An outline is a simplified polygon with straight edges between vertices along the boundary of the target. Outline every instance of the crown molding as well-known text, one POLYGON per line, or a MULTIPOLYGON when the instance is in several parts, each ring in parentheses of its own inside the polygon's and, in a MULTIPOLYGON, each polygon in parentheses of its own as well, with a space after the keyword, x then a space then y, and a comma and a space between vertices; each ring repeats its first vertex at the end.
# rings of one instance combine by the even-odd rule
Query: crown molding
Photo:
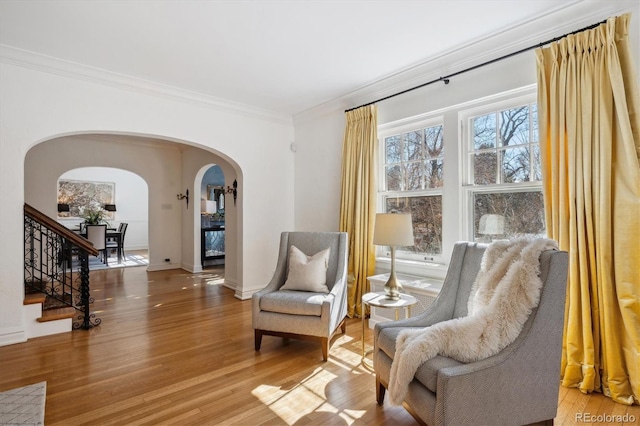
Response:
POLYGON ((265 120, 287 125, 292 125, 292 117, 288 115, 191 91, 186 90, 93 67, 5 45, 0 43, 0 62, 33 70, 117 88, 152 96, 159 96, 174 101, 180 101, 221 111, 265 120))
POLYGON ((316 118, 341 111, 398 93, 425 83, 528 47, 601 21, 609 17, 640 9, 636 0, 623 0, 607 2, 598 2, 577 0, 569 4, 512 26, 502 31, 463 45, 455 49, 395 72, 342 96, 293 115, 294 126, 316 118))

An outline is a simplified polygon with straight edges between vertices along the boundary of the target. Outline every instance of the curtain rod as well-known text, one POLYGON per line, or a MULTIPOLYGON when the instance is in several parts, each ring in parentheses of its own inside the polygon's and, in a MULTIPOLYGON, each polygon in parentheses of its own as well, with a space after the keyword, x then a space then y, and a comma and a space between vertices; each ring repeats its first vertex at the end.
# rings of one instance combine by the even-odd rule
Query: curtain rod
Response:
POLYGON ((511 57, 525 52, 557 41, 567 36, 571 35, 595 28, 604 23, 608 20, 604 20, 602 21, 588 26, 534 45, 522 49, 505 55, 485 62, 465 69, 446 76, 435 79, 419 85, 385 97, 345 110, 345 113, 351 111, 383 101, 409 92, 441 81, 448 85, 451 78, 476 69, 511 57))

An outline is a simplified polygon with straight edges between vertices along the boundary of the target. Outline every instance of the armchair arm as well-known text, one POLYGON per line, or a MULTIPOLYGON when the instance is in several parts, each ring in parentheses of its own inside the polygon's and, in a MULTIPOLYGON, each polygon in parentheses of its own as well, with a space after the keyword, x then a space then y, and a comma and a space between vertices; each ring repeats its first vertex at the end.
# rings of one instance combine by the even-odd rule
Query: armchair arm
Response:
POLYGON ((556 349, 549 350, 548 344, 538 350, 533 349, 525 337, 522 336, 498 354, 480 361, 442 369, 438 372, 436 417, 445 419, 445 424, 465 424, 471 420, 465 417, 473 413, 473 421, 479 424, 527 424, 554 418, 556 413, 560 374, 560 359, 556 349), (523 406, 529 407, 533 413, 524 412, 523 406), (535 400, 535 404, 522 404, 528 400, 535 400), (496 400, 496 394, 501 397, 496 400), (540 412, 548 414, 541 416, 540 412))
POLYGON ((330 330, 333 331, 338 325, 346 314, 346 299, 347 295, 346 286, 346 274, 337 279, 326 299, 323 302, 321 315, 323 322, 326 321, 330 324, 330 330), (345 315, 341 315, 342 312, 345 315))

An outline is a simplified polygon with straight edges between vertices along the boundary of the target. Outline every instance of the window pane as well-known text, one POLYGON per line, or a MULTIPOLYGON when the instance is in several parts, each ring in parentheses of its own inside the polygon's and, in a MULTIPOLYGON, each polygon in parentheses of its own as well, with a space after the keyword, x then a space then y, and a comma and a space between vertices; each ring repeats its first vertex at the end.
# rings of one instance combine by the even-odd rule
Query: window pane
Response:
POLYGON ((474 150, 492 148, 496 146, 496 115, 492 113, 487 115, 474 118, 473 120, 474 150))
POLYGON ((542 192, 516 192, 502 193, 492 193, 474 194, 474 237, 476 241, 490 242, 494 239, 507 239, 524 235, 543 236, 547 233, 544 220, 544 209, 542 192))
POLYGON ((386 167, 386 185, 388 191, 398 191, 402 189, 401 186, 402 179, 401 168, 398 164, 394 166, 390 166, 386 167))
POLYGON ((385 212, 411 213, 414 230, 414 237, 415 245, 412 247, 402 247, 401 250, 422 253, 437 254, 441 254, 442 250, 442 196, 438 195, 436 196, 427 196, 386 198, 385 203, 385 212))
POLYGON ((403 161, 411 161, 420 160, 422 157, 421 151, 422 139, 422 131, 414 131, 408 133, 404 135, 404 144, 403 161))
POLYGON ((500 146, 510 146, 529 143, 529 109, 528 105, 502 111, 500 113, 500 146))
POLYGON ((415 190, 422 189, 423 166, 421 162, 414 162, 405 164, 405 174, 406 180, 404 190, 415 190))
POLYGON ((399 135, 395 135, 397 136, 393 136, 385 138, 385 144, 386 150, 385 148, 386 156, 385 161, 387 164, 394 163, 399 163, 401 160, 401 139, 399 135))
POLYGON ((443 160, 426 160, 425 183, 427 188, 437 188, 443 186, 443 160))
POLYGON ((497 168, 497 152, 488 152, 474 155, 474 183, 479 185, 496 184, 497 168))
POLYGON ((510 148, 500 151, 501 163, 502 183, 524 182, 529 180, 530 166, 530 153, 528 147, 518 147, 514 148, 510 148))
POLYGON ((426 156, 431 158, 441 156, 443 155, 443 126, 433 126, 435 127, 425 128, 425 136, 426 156))

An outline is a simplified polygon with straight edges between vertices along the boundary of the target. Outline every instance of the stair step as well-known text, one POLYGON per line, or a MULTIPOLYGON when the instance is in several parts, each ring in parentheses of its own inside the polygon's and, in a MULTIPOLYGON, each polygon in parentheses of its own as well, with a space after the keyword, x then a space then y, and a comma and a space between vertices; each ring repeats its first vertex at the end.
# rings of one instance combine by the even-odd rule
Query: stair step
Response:
POLYGON ((41 293, 32 293, 34 294, 29 294, 25 295, 23 303, 25 305, 36 304, 40 303, 42 304, 44 303, 46 299, 46 295, 45 295, 41 293))
POLYGON ((45 322, 58 320, 62 319, 73 318, 75 315, 75 309, 70 307, 65 308, 49 309, 42 312, 42 316, 36 320, 39 322, 45 322))

